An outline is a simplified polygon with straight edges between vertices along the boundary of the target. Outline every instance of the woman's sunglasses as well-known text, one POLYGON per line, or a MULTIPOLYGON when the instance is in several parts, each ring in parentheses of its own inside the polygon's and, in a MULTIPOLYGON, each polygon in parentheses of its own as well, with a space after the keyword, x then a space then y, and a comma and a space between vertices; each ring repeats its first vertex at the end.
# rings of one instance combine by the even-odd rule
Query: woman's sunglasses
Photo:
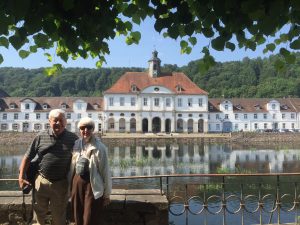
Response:
POLYGON ((80 126, 80 130, 86 130, 84 129, 91 130, 93 129, 93 126, 91 125, 88 125, 84 126, 80 126))

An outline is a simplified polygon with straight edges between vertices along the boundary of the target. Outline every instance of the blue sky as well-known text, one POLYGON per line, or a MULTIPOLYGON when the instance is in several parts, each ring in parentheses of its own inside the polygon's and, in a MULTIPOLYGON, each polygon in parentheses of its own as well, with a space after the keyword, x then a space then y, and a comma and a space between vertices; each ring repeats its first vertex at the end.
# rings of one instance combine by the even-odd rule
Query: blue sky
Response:
MULTIPOLYGON (((147 19, 139 26, 135 26, 134 29, 140 31, 142 36, 139 45, 134 44, 129 46, 125 43, 125 37, 117 37, 113 40, 109 41, 110 55, 106 56, 107 64, 104 64, 103 67, 141 67, 146 68, 148 65, 148 61, 151 57, 154 49, 158 50, 158 56, 161 60, 163 64, 176 64, 179 66, 187 65, 190 61, 199 59, 203 56, 201 52, 203 46, 208 45, 208 40, 201 37, 198 38, 198 43, 193 49, 192 53, 188 55, 180 53, 180 40, 175 41, 175 40, 163 37, 162 34, 157 33, 154 28, 154 23, 152 19, 147 19)), ((90 59, 84 60, 82 59, 74 61, 70 59, 68 63, 61 62, 58 57, 54 58, 53 63, 48 62, 42 51, 32 55, 25 59, 20 58, 14 48, 10 47, 8 50, 4 48, 0 48, 0 51, 4 58, 4 62, 0 66, 1 67, 13 67, 36 68, 51 66, 54 63, 60 63, 65 67, 97 68, 95 67, 96 60, 90 59)), ((250 50, 237 49, 233 52, 227 50, 219 52, 219 51, 210 50, 212 55, 215 57, 216 61, 222 62, 229 61, 238 61, 246 57, 252 58, 263 57, 261 58, 269 56, 262 53, 262 46, 254 52, 250 50)))

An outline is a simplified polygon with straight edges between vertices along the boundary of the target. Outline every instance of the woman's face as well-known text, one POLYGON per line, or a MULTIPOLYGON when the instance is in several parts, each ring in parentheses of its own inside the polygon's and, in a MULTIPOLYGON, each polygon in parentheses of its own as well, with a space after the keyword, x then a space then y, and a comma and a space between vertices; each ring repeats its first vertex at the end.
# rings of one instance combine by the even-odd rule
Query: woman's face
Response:
POLYGON ((81 137, 86 141, 90 141, 89 140, 91 137, 93 133, 94 129, 92 125, 83 125, 79 127, 81 137))

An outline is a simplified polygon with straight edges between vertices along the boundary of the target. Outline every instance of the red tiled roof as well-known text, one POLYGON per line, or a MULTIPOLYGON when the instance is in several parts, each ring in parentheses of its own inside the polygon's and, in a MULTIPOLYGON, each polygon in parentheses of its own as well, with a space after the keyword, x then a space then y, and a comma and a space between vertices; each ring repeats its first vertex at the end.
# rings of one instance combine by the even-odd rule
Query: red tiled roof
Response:
POLYGON ((300 108, 300 98, 234 98, 230 99, 218 98, 211 98, 213 99, 209 99, 209 112, 219 112, 220 110, 219 106, 222 102, 227 100, 231 102, 233 105, 233 111, 238 113, 239 112, 251 112, 253 113, 258 112, 256 113, 263 112, 268 112, 267 107, 267 103, 268 103, 273 100, 279 101, 280 105, 280 111, 285 112, 299 112, 300 108))
POLYGON ((25 99, 29 99, 37 103, 35 109, 35 111, 40 111, 42 112, 49 111, 56 108, 61 108, 62 104, 66 104, 66 109, 63 109, 67 112, 73 112, 73 103, 77 100, 82 100, 88 103, 87 106, 87 111, 102 111, 103 109, 103 98, 101 97, 32 97, 28 98, 24 97, 6 97, 0 99, 0 111, 13 112, 19 112, 21 109, 21 102, 25 100, 25 99), (10 104, 15 104, 15 108, 14 109, 10 109, 10 104), (47 109, 43 109, 43 104, 45 104, 49 107, 47 109), (94 104, 95 105, 99 106, 96 108, 94 108, 94 104))
POLYGON ((167 88, 173 92, 179 94, 192 94, 190 95, 196 94, 207 95, 208 93, 200 88, 187 77, 184 73, 176 72, 165 74, 163 74, 156 78, 150 77, 147 72, 126 72, 126 73, 119 78, 119 79, 112 87, 105 91, 106 94, 120 93, 127 94, 132 93, 131 88, 132 85, 136 85, 138 90, 141 91, 150 86, 156 86, 154 85, 161 86, 167 88), (182 87, 182 91, 180 92, 175 89, 178 84, 182 87))

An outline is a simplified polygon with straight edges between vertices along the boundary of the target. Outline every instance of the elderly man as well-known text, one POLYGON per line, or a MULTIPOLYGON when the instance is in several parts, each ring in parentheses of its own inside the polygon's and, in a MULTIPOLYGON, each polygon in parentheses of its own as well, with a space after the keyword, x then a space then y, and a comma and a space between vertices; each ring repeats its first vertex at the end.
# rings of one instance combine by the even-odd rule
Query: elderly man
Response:
POLYGON ((68 182, 67 178, 69 171, 72 155, 72 151, 75 140, 78 138, 74 133, 70 132, 65 129, 66 123, 65 112, 60 109, 55 109, 49 112, 49 116, 50 130, 40 132, 34 139, 25 154, 20 166, 19 185, 22 190, 27 185, 31 185, 24 175, 28 168, 30 161, 38 155, 39 157, 39 165, 38 174, 35 180, 34 191, 34 208, 37 224, 44 225, 47 212, 50 209, 52 216, 52 225, 61 225, 66 224, 66 210, 68 199, 68 182))

